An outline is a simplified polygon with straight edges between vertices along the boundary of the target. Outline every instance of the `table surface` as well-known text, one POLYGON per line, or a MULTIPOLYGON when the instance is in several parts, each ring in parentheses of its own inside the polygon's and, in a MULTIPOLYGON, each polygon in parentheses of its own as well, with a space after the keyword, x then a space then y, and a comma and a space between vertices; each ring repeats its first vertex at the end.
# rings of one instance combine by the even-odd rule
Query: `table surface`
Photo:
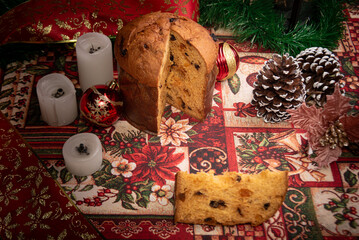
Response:
MULTIPOLYGON (((318 168, 310 162, 304 150, 307 145, 307 136, 305 131, 294 126, 290 123, 266 124, 263 120, 253 116, 253 110, 249 103, 252 97, 253 76, 271 56, 271 52, 260 49, 255 45, 251 48, 249 43, 238 43, 228 38, 224 40, 236 47, 240 56, 240 65, 235 77, 240 80, 236 82, 217 82, 215 87, 212 110, 207 119, 201 123, 172 107, 167 105, 165 116, 168 128, 176 129, 181 137, 155 136, 141 132, 122 119, 106 129, 91 125, 80 117, 72 125, 61 127, 47 126, 41 119, 35 88, 38 80, 44 75, 55 72, 63 73, 74 83, 80 98, 75 51, 71 46, 64 44, 51 46, 39 51, 38 55, 23 61, 10 63, 1 73, 0 108, 3 114, 18 131, 31 147, 53 178, 59 184, 76 206, 105 239, 290 239, 353 239, 359 236, 359 197, 358 188, 359 168, 358 145, 351 144, 349 148, 344 148, 341 157, 327 168, 318 168), (265 223, 255 228, 249 225, 227 226, 218 226, 179 224, 173 224, 174 198, 162 198, 155 193, 159 190, 174 192, 174 176, 177 171, 187 171, 193 173, 213 170, 218 174, 228 171, 237 171, 245 173, 254 173, 268 168, 273 171, 289 171, 289 187, 284 203, 277 213, 265 223), (103 166, 101 170, 88 177, 74 177, 65 168, 62 152, 62 146, 69 137, 80 132, 92 132, 98 136, 103 146, 103 166), (256 151, 251 146, 264 143, 268 148, 268 158, 253 161, 256 151), (118 167, 129 162, 137 163, 130 178, 126 178, 118 167), (283 135, 284 141, 275 140, 278 135, 283 135)), ((358 113, 359 85, 358 75, 359 45, 357 37, 359 29, 359 12, 353 10, 348 12, 350 18, 345 24, 345 38, 339 42, 339 47, 334 51, 342 63, 346 91, 352 99, 353 113, 358 113)), ((6 203, 0 199, 1 208, 6 203)))

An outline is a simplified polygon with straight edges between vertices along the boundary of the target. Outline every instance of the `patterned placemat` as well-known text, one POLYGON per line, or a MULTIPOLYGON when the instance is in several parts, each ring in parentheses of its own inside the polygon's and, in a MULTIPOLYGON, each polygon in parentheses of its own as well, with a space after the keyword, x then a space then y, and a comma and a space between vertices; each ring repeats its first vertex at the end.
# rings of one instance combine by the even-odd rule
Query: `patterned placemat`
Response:
MULTIPOLYGON (((328 168, 317 168, 308 158, 306 151, 308 139, 305 130, 296 128, 288 122, 268 125, 258 118, 250 102, 256 73, 270 57, 272 53, 246 43, 237 43, 233 40, 223 39, 238 49, 240 57, 240 66, 235 76, 236 81, 216 82, 211 113, 204 122, 199 122, 171 106, 167 106, 163 123, 168 129, 167 133, 160 136, 149 135, 136 129, 121 119, 109 128, 95 127, 79 117, 73 124, 63 127, 49 127, 41 119, 35 88, 38 80, 45 74, 56 72, 64 74, 74 83, 80 98, 75 51, 67 45, 57 45, 45 49, 30 61, 9 63, 3 73, 0 97, 0 109, 31 146, 51 175, 99 231, 108 239, 295 239, 353 239, 359 236, 358 200, 359 158, 358 145, 351 145, 344 149, 342 156, 328 168), (289 170, 289 189, 282 208, 269 220, 257 228, 249 225, 227 226, 218 226, 177 224, 173 223, 174 203, 174 174, 180 170, 191 172, 214 170, 217 175, 225 171, 237 171, 245 173, 255 173, 265 169, 276 171, 289 170), (91 132, 96 134, 101 141, 104 151, 102 168, 91 176, 83 177, 74 177, 66 170, 61 152, 64 142, 71 136, 80 132, 91 132), (125 164, 127 171, 121 170, 125 164)), ((350 19, 346 24, 345 38, 334 52, 338 56, 342 66, 344 88, 352 106, 351 114, 357 114, 359 110, 357 51, 357 16, 355 11, 349 11, 350 19)))

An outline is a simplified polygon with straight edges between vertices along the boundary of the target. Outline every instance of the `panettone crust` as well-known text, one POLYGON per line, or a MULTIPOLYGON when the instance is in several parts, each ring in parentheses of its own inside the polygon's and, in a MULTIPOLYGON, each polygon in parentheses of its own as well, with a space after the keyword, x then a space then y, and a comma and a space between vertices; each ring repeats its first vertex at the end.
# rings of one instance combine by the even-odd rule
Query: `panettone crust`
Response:
MULTIPOLYGON (((165 104, 164 99, 167 96, 160 96, 163 87, 161 82, 171 70, 171 67, 179 63, 170 62, 169 51, 169 45, 174 34, 181 37, 181 41, 187 45, 186 49, 193 48, 199 53, 202 63, 201 72, 205 74, 202 92, 203 100, 192 99, 201 103, 204 107, 203 113, 197 115, 188 113, 191 116, 203 121, 211 109, 215 80, 217 73, 216 61, 218 52, 218 47, 207 30, 197 23, 187 18, 170 13, 155 12, 140 17, 129 23, 120 30, 115 41, 114 51, 116 59, 120 67, 120 90, 124 100, 124 108, 123 112, 124 116, 131 124, 140 129, 152 133, 158 133, 161 112, 165 104)), ((185 108, 188 107, 188 96, 186 104, 180 104, 178 100, 171 103, 181 110, 187 113, 185 108)), ((194 79, 188 88, 195 88, 194 79)), ((177 83, 172 83, 172 89, 177 83)))
POLYGON ((154 12, 135 19, 127 24, 120 30, 116 39, 114 49, 115 56, 122 69, 127 72, 136 79, 140 79, 142 84, 149 86, 156 87, 158 79, 159 71, 161 67, 165 46, 170 36, 170 30, 177 31, 185 40, 190 42, 199 52, 203 57, 207 65, 208 74, 211 72, 216 63, 218 52, 218 48, 217 44, 213 44, 213 40, 207 30, 197 23, 190 19, 170 13, 154 12), (132 54, 121 54, 121 50, 126 50, 132 54), (151 49, 144 48, 144 44, 147 44, 151 49), (159 34, 149 34, 156 31, 159 34), (176 19, 171 22, 169 19, 176 19), (148 76, 145 78, 142 76, 148 76))

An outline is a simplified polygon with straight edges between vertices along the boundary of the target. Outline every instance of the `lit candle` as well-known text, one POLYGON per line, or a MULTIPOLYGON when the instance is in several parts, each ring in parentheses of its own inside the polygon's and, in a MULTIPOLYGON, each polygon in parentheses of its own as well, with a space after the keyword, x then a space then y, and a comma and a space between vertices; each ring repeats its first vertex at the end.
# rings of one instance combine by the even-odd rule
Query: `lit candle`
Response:
POLYGON ((91 33, 87 33, 79 37, 76 44, 76 49, 79 77, 81 89, 85 92, 89 88, 95 85, 105 84, 113 79, 113 64, 112 45, 110 39, 106 36, 100 33, 92 32, 91 33))
POLYGON ((81 133, 70 137, 65 143, 62 150, 66 168, 74 175, 81 176, 87 176, 92 174, 97 171, 101 167, 102 161, 102 148, 101 143, 99 139, 95 134, 91 133, 81 133))
POLYGON ((77 118, 78 114, 76 96, 76 92, 73 84, 67 77, 62 74, 57 73, 53 73, 47 75, 43 77, 38 81, 36 89, 41 112, 42 119, 48 124, 52 126, 62 126, 67 125, 71 123, 77 118))

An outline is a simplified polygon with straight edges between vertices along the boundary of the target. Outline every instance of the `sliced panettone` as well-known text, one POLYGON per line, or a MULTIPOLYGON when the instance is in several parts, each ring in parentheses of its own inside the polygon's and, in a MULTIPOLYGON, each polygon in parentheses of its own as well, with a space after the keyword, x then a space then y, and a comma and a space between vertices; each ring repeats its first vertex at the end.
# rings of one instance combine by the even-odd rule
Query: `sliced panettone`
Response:
POLYGON ((218 47, 206 29, 190 19, 170 13, 155 12, 141 16, 124 26, 118 33, 114 47, 116 59, 120 67, 120 74, 119 78, 120 88, 124 103, 123 108, 123 115, 131 124, 140 129, 154 134, 159 133, 162 116, 166 102, 170 104, 198 120, 204 120, 211 109, 215 81, 217 74, 216 61, 218 53, 218 47))
POLYGON ((217 225, 215 224, 228 225, 245 224, 249 223, 254 226, 259 225, 266 221, 275 214, 283 203, 287 191, 288 183, 288 172, 273 172, 266 170, 258 174, 244 174, 233 172, 227 172, 222 175, 217 175, 201 172, 194 174, 190 174, 186 172, 177 172, 176 177, 175 202, 175 222, 198 224, 202 224, 217 225))

